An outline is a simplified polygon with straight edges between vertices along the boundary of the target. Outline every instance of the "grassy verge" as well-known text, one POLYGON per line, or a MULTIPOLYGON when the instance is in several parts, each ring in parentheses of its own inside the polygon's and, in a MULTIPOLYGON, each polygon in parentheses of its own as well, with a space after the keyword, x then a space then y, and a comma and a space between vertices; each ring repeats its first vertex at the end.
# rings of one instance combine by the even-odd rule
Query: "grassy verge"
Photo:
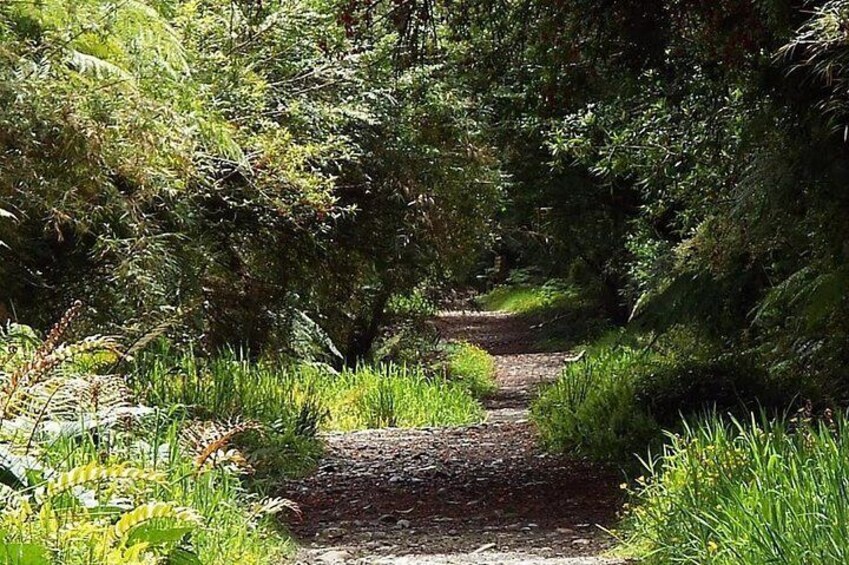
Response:
POLYGON ((499 286, 478 298, 479 305, 489 310, 531 315, 564 308, 569 306, 581 298, 579 292, 571 286, 561 281, 552 280, 539 284, 522 283, 499 286))
POLYGON ((421 368, 384 364, 337 372, 319 365, 253 362, 225 353, 210 360, 188 353, 179 355, 159 354, 143 364, 133 381, 136 390, 155 405, 182 404, 197 412, 227 417, 239 415, 269 423, 288 436, 311 436, 318 430, 350 430, 381 427, 416 427, 466 424, 480 421, 483 415, 482 409, 465 384, 430 375, 421 368))
POLYGON ((707 563, 717 565, 779 563, 790 565, 849 562, 849 519, 846 508, 849 467, 849 443, 838 430, 845 429, 846 419, 814 425, 784 422, 763 423, 758 418, 743 422, 712 417, 686 430, 682 435, 671 436, 669 445, 658 460, 648 465, 648 475, 635 490, 631 508, 625 522, 625 532, 632 552, 642 557, 644 563, 707 563))
POLYGON ((532 415, 540 430, 545 443, 551 450, 576 452, 599 459, 632 462, 634 453, 645 453, 649 447, 657 448, 664 442, 663 429, 678 429, 682 416, 688 417, 716 409, 742 414, 758 404, 764 408, 786 409, 794 397, 790 389, 772 380, 750 360, 737 356, 724 356, 699 338, 683 330, 652 342, 617 331, 608 333, 587 350, 581 361, 567 365, 557 381, 544 389, 532 406, 532 415))
POLYGON ((479 347, 467 342, 456 342, 447 344, 446 367, 449 378, 465 387, 476 398, 482 398, 493 393, 497 387, 495 379, 496 366, 494 358, 487 352, 479 347))

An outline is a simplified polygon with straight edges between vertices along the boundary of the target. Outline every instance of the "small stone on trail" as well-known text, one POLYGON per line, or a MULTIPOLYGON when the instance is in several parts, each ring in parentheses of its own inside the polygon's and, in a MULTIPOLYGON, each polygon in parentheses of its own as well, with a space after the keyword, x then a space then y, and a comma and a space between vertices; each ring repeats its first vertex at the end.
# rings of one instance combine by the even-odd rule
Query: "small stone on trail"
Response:
POLYGON ((590 540, 583 538, 579 538, 572 541, 572 545, 588 545, 591 543, 590 540))
POLYGON ((410 528, 411 524, 410 520, 402 519, 397 521, 395 527, 398 529, 405 529, 410 528))
POLYGON ((346 532, 343 528, 335 527, 328 527, 323 532, 324 536, 331 539, 335 539, 344 536, 346 532))
POLYGON ((345 563, 351 558, 351 554, 349 552, 342 550, 332 550, 322 554, 318 558, 318 562, 329 565, 337 565, 345 563))
POLYGON ((489 543, 484 545, 483 545, 478 548, 471 553, 475 554, 478 554, 493 548, 497 545, 494 543, 489 543))

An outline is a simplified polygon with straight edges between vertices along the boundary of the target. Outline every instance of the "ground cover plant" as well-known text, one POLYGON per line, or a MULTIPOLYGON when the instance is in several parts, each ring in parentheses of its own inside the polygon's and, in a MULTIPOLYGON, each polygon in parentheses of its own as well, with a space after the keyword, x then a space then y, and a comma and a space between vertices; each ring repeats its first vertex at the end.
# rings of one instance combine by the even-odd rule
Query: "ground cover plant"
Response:
POLYGON ((413 427, 468 424, 480 421, 483 415, 482 409, 463 379, 451 380, 420 367, 389 364, 363 365, 338 371, 321 364, 251 361, 232 352, 206 358, 188 352, 156 355, 149 364, 141 364, 135 372, 133 383, 137 391, 154 405, 167 406, 179 404, 201 414, 217 414, 221 416, 242 416, 266 422, 288 436, 313 436, 317 430, 348 430, 381 427, 413 427))
POLYGON ((167 412, 135 404, 123 379, 113 373, 122 351, 114 338, 94 336, 78 341, 65 341, 65 333, 80 307, 76 307, 43 339, 27 326, 9 325, 0 332, 0 500, 0 559, 11 565, 131 563, 277 563, 292 551, 289 540, 276 526, 275 513, 297 509, 283 499, 265 499, 244 489, 241 477, 250 471, 244 456, 227 444, 233 437, 254 426, 248 423, 188 422, 167 412))
POLYGON ((449 342, 446 346, 445 370, 452 381, 457 382, 469 390, 474 397, 481 398, 493 393, 497 387, 495 379, 496 368, 494 358, 482 348, 467 342, 449 342))
POLYGON ((520 314, 539 314, 554 311, 566 307, 575 306, 575 302, 581 299, 580 293, 563 281, 550 280, 539 284, 527 283, 510 283, 498 286, 479 297, 478 301, 485 309, 520 314))
POLYGON ((633 495, 622 532, 631 550, 647 563, 765 564, 844 563, 849 557, 849 524, 845 511, 849 450, 843 430, 846 423, 845 415, 809 421, 810 414, 802 412, 791 420, 770 420, 753 415, 749 419, 737 420, 715 414, 692 422, 681 434, 670 436, 670 442, 657 457, 647 459, 645 473, 632 488, 633 495))

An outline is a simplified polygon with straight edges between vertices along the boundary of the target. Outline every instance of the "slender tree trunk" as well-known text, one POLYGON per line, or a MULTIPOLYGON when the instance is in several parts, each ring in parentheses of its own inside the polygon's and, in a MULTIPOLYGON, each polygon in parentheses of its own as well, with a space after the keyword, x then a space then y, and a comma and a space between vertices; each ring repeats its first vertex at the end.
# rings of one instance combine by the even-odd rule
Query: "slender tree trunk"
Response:
POLYGON ((358 319, 347 346, 345 354, 345 360, 348 365, 353 365, 366 356, 370 352, 384 322, 387 304, 391 295, 391 289, 389 284, 384 283, 375 298, 369 311, 358 319))

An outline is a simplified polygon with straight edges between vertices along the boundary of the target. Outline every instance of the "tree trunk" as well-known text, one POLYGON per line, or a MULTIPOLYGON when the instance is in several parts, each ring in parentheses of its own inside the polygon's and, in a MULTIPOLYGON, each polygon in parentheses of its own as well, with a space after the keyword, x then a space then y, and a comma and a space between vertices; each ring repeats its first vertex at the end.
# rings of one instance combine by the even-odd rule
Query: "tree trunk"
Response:
POLYGON ((376 296, 367 315, 360 316, 349 339, 345 354, 346 365, 353 366, 370 352, 374 343, 378 336, 385 317, 386 307, 391 295, 389 284, 384 284, 376 296))

